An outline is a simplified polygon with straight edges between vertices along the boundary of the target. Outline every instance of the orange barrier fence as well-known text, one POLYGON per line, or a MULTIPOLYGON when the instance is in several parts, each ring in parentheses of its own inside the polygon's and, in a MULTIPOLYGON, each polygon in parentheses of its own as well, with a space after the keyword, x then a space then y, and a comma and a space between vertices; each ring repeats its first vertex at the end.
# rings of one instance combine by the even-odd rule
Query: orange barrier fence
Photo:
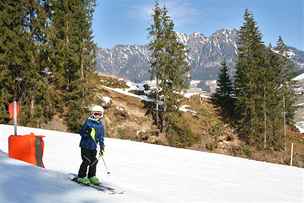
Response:
POLYGON ((43 136, 38 136, 32 133, 28 135, 17 136, 11 135, 8 140, 9 144, 9 157, 12 158, 24 161, 44 168, 44 165, 42 160, 43 156, 44 146, 43 136))

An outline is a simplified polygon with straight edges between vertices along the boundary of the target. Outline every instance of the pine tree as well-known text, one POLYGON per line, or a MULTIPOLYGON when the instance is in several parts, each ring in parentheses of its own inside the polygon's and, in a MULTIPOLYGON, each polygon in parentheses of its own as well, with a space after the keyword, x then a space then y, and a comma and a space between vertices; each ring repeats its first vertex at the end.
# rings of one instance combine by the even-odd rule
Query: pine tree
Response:
POLYGON ((271 148, 271 149, 280 150, 284 148, 286 144, 286 132, 285 130, 287 123, 292 123, 292 119, 294 111, 294 107, 295 97, 292 87, 291 75, 293 68, 292 63, 288 60, 287 55, 288 50, 281 37, 280 36, 275 49, 270 47, 266 50, 265 55, 267 59, 267 67, 264 73, 266 79, 264 83, 265 89, 265 108, 267 117, 264 143, 264 147, 271 148))
POLYGON ((281 36, 280 35, 277 41, 276 48, 275 48, 278 52, 280 54, 284 56, 284 57, 288 57, 287 50, 288 52, 288 49, 281 36))
MULTIPOLYGON (((288 55, 287 53, 288 49, 281 37, 279 37, 276 48, 275 48, 278 52, 279 53, 277 66, 281 70, 279 75, 281 87, 281 93, 283 101, 282 104, 284 112, 283 113, 285 120, 285 125, 289 124, 293 124, 293 119, 296 109, 296 107, 294 106, 296 99, 295 93, 293 89, 294 83, 295 82, 291 80, 294 75, 295 69, 295 65, 288 59, 288 55)), ((287 140, 286 129, 284 129, 284 147, 285 151, 287 148, 286 143, 287 145, 287 140)))
POLYGON ((295 112, 296 108, 294 107, 295 99, 296 101, 295 94, 293 88, 294 83, 292 80, 293 76, 294 78, 295 69, 295 65, 288 57, 288 48, 281 37, 279 37, 275 50, 277 50, 278 51, 280 55, 278 57, 278 67, 280 70, 280 81, 283 86, 283 91, 285 99, 286 113, 287 122, 291 124, 293 123, 293 119, 295 112))
POLYGON ((15 77, 23 70, 22 62, 24 57, 22 51, 17 44, 24 45, 20 48, 25 48, 25 38, 23 30, 22 19, 25 14, 22 3, 13 1, 7 1, 1 2, 0 17, 1 32, 0 45, 0 58, 2 81, 1 80, 2 87, 9 89, 9 98, 11 101, 16 93, 16 85, 15 77))
POLYGON ((0 58, 2 70, 1 75, 2 88, 5 89, 5 93, 2 93, 5 103, 1 109, 7 109, 8 103, 14 100, 18 100, 22 107, 22 113, 20 117, 20 123, 26 125, 38 126, 48 120, 51 115, 48 110, 48 104, 46 96, 47 88, 47 82, 43 73, 44 68, 47 67, 46 46, 47 40, 45 34, 45 30, 47 19, 46 11, 47 1, 8 1, 1 3, 0 19, 1 25, 1 45, 0 58))
POLYGON ((45 74, 46 68, 49 64, 48 60, 47 45, 48 40, 46 35, 47 31, 48 11, 48 1, 26 1, 25 10, 26 10, 26 14, 23 19, 27 37, 28 41, 28 45, 26 54, 30 60, 28 62, 28 67, 25 73, 24 77, 26 93, 23 95, 22 110, 22 117, 21 124, 28 125, 36 127, 41 127, 42 124, 47 122, 53 115, 52 106, 48 92, 48 85, 47 75, 45 74))
MULTIPOLYGON (((64 103, 68 110, 66 117, 69 129, 73 131, 78 131, 83 121, 83 117, 85 115, 86 108, 91 100, 92 96, 92 87, 88 81, 91 77, 94 77, 95 65, 95 45, 93 41, 93 37, 91 28, 92 22, 92 18, 95 5, 95 0, 89 0, 85 1, 79 0, 69 0, 65 1, 53 1, 52 4, 53 14, 51 18, 53 23, 51 30, 52 34, 51 35, 52 55, 52 59, 54 62, 52 69, 55 76, 56 91, 59 92, 60 97, 58 99, 57 103, 62 102, 64 103)), ((59 110, 63 112, 63 108, 59 110)))
MULTIPOLYGON (((5 90, 2 86, 1 84, 0 86, 0 123, 7 123, 8 121, 8 116, 7 107, 8 101, 7 103, 6 97, 5 95, 7 94, 5 90)), ((0 85, 2 80, 3 81, 1 78, 1 72, 0 75, 0 85)))
POLYGON ((249 141, 259 147, 269 148, 277 150, 281 149, 286 142, 284 127, 284 122, 285 112, 287 112, 286 117, 290 123, 294 109, 294 94, 292 88, 291 75, 292 65, 286 57, 288 50, 281 37, 279 38, 276 50, 279 53, 274 53, 272 47, 266 48, 261 39, 261 34, 258 29, 252 15, 246 10, 244 17, 245 21, 240 31, 239 38, 239 44, 235 80, 236 104, 236 108, 238 112, 240 120, 239 125, 240 131, 249 138, 249 141))
MULTIPOLYGON (((9 102, 11 102, 14 100, 22 100, 22 96, 27 92, 24 90, 26 86, 26 72, 29 67, 29 60, 30 62, 28 46, 29 44, 26 29, 26 23, 25 18, 27 14, 26 6, 26 2, 22 1, 16 1, 11 0, 7 1, 2 1, 0 4, 0 36, 1 34, 0 43, 0 80, 1 96, 2 98, 0 107, 2 112, 7 108, 9 102)), ((5 115, 5 111, 3 114, 5 115)))
MULTIPOLYGON (((174 24, 168 13, 167 8, 160 8, 160 7, 157 1, 154 10, 153 19, 153 23, 149 29, 150 35, 152 39, 149 45, 149 48, 151 52, 151 60, 152 76, 156 78, 157 85, 161 90, 162 98, 162 102, 164 110, 161 114, 161 120, 166 121, 168 120, 167 116, 171 112, 177 112, 178 107, 180 99, 178 94, 176 94, 186 87, 186 73, 188 73, 190 69, 188 64, 186 60, 186 49, 184 45, 178 42, 176 34, 174 30, 174 24)), ((156 111, 158 111, 159 96, 156 93, 156 111)), ((158 123, 157 119, 155 123, 158 123)), ((158 112, 155 113, 158 115, 158 112)), ((158 119, 158 116, 155 117, 158 119)))
POLYGON ((155 5, 152 16, 153 20, 153 23, 148 29, 151 40, 149 44, 149 49, 151 53, 150 61, 151 69, 151 79, 155 79, 156 83, 156 89, 154 97, 155 101, 152 105, 148 105, 148 109, 147 113, 151 113, 154 119, 155 124, 160 128, 162 128, 162 125, 160 121, 161 118, 159 110, 160 99, 159 96, 159 89, 160 69, 162 64, 161 59, 162 54, 163 56, 164 47, 165 41, 164 43, 163 32, 163 27, 161 19, 162 11, 160 7, 158 2, 156 0, 155 5))
POLYGON ((163 92, 166 109, 166 111, 171 112, 177 111, 177 107, 179 106, 179 101, 178 96, 176 93, 182 90, 187 87, 186 80, 186 74, 190 69, 189 65, 186 60, 186 47, 182 44, 178 42, 176 34, 174 30, 174 25, 173 21, 169 15, 168 17, 168 12, 166 8, 161 9, 163 12, 161 18, 163 23, 164 33, 164 51, 162 59, 161 57, 162 62, 160 70, 160 86, 163 92))
MULTIPOLYGON (((0 107, 1 120, 6 120, 8 103, 18 99, 22 107, 21 124, 40 127, 44 123, 48 122, 52 117, 55 111, 64 112, 65 107, 72 111, 71 115, 76 115, 68 118, 68 124, 75 122, 75 125, 79 125, 81 116, 92 96, 91 91, 92 86, 88 81, 90 77, 94 77, 95 65, 95 45, 93 41, 91 26, 92 24, 92 17, 95 5, 95 0, 38 0, 10 1, 0 2, 0 23, 1 27, 0 32, 1 36, 0 43, 0 96, 1 100, 0 107)), ((72 126, 70 129, 75 130, 72 126)))
POLYGON ((261 38, 262 38, 252 14, 246 9, 244 16, 244 23, 239 32, 238 51, 238 56, 236 66, 235 85, 236 103, 236 107, 239 117, 239 128, 241 133, 247 136, 249 141, 258 145, 264 142, 262 134, 264 128, 263 103, 264 94, 263 96, 264 84, 260 82, 264 80, 264 76, 263 71, 266 66, 264 52, 265 48, 261 38))
MULTIPOLYGON (((7 74, 7 70, 5 65, 1 64, 0 69, 0 123, 7 123, 8 121, 8 114, 7 110, 8 104, 9 103, 8 100, 9 92, 8 94, 6 86, 7 84, 7 80, 6 82, 7 74)), ((0 55, 1 57, 1 52, 0 55)), ((0 48, 1 50, 1 46, 0 48)))
POLYGON ((234 107, 232 95, 233 95, 233 88, 232 83, 229 76, 228 69, 225 59, 221 64, 220 72, 218 77, 216 93, 214 95, 214 99, 217 104, 221 107, 224 113, 227 113, 231 116, 233 112, 234 107))
POLYGON ((94 75, 95 67, 95 57, 96 59, 95 50, 95 45, 93 41, 93 36, 91 28, 92 22, 93 13, 95 5, 95 1, 90 0, 88 1, 78 1, 76 8, 73 12, 75 12, 73 15, 74 20, 72 22, 74 30, 73 31, 74 35, 71 36, 71 39, 75 37, 75 45, 77 48, 75 56, 77 60, 75 64, 75 71, 73 81, 71 84, 72 89, 69 93, 70 98, 67 98, 71 101, 68 106, 69 110, 68 120, 68 124, 71 130, 75 131, 79 130, 84 118, 79 115, 85 115, 86 110, 84 107, 88 106, 92 98, 92 87, 89 86, 88 80, 94 75))
POLYGON ((271 46, 265 50, 266 62, 267 66, 264 71, 264 76, 265 80, 263 81, 264 87, 264 106, 263 104, 264 110, 265 119, 264 140, 264 148, 271 148, 276 150, 280 149, 283 143, 282 137, 283 127, 283 112, 284 110, 282 105, 282 101, 281 81, 280 76, 282 71, 280 68, 279 59, 279 55, 273 52, 271 46))

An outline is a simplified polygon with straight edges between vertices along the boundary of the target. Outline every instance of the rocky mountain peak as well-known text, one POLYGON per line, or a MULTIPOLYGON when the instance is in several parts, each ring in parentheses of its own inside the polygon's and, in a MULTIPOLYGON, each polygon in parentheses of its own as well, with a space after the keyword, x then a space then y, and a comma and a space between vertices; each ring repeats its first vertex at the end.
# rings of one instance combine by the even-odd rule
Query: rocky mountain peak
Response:
MULTIPOLYGON (((185 44, 188 49, 187 57, 192 69, 192 79, 199 80, 212 80, 217 79, 219 67, 223 59, 226 59, 227 64, 231 67, 231 73, 233 73, 234 62, 237 52, 237 47, 238 29, 220 29, 208 37, 207 37, 200 33, 196 32, 188 35, 188 34, 178 32, 176 33, 179 41, 185 44)), ((150 72, 149 57, 150 55, 148 45, 117 45, 111 49, 98 48, 97 53, 97 71, 119 76, 135 81, 141 81, 150 79, 150 72)), ((304 71, 304 52, 290 47, 289 50, 289 54, 294 61, 298 64, 298 68, 304 71)))

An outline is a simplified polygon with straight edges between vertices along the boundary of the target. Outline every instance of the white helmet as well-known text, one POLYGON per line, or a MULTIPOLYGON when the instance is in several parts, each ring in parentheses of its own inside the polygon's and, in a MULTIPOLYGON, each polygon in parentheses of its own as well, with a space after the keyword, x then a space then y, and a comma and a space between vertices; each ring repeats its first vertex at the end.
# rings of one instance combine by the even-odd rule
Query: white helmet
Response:
POLYGON ((96 105, 94 105, 90 107, 90 111, 93 112, 99 112, 104 113, 104 108, 102 106, 96 105))
POLYGON ((98 105, 94 105, 90 107, 90 111, 91 113, 90 117, 96 120, 100 121, 103 117, 104 112, 104 108, 98 105))

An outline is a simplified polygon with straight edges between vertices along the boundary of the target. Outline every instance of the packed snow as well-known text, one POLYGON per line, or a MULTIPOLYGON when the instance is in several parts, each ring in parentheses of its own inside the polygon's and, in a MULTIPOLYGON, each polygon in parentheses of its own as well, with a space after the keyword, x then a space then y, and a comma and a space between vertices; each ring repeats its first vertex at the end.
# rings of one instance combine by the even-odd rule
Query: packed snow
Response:
POLYGON ((125 95, 137 98, 141 100, 149 102, 154 101, 154 100, 150 98, 145 95, 138 95, 128 92, 132 89, 128 89, 112 88, 104 86, 103 86, 103 88, 114 91, 115 92, 125 95))
POLYGON ((104 96, 101 98, 102 100, 103 101, 107 104, 111 103, 112 99, 110 97, 104 96))
MULTIPOLYGON (((137 91, 141 91, 145 94, 148 94, 146 93, 151 92, 151 90, 145 90, 144 87, 145 84, 149 86, 150 86, 151 89, 155 89, 156 87, 155 80, 151 80, 153 81, 146 81, 142 83, 136 83, 129 81, 126 82, 128 88, 113 88, 105 86, 103 86, 103 88, 119 93, 125 95, 137 98, 143 101, 151 102, 154 101, 153 99, 146 95, 138 95, 134 93, 130 92, 135 90, 137 91)), ((180 94, 186 98, 190 98, 193 96, 198 95, 202 98, 211 99, 210 94, 204 91, 200 88, 193 87, 191 88, 181 92, 180 94)), ((198 81, 194 81, 193 84, 196 84, 197 82, 198 81)))
POLYGON ((184 112, 189 112, 193 114, 193 115, 197 115, 197 112, 191 109, 191 106, 187 105, 181 105, 183 106, 179 107, 179 111, 184 112))
POLYGON ((304 78, 304 73, 303 73, 299 75, 292 79, 292 80, 297 81, 303 80, 304 78))
POLYGON ((52 203, 56 202, 73 203, 97 203, 101 202, 114 203, 129 202, 148 203, 178 203, 225 202, 292 202, 297 203, 304 202, 304 169, 255 161, 222 155, 175 148, 116 139, 105 139, 105 159, 111 174, 107 176, 102 162, 98 164, 97 173, 103 182, 123 189, 126 193, 114 195, 96 191, 69 181, 66 177, 66 173, 77 173, 80 162, 79 135, 55 131, 18 127, 18 134, 26 134, 33 132, 38 135, 44 135, 45 147, 44 159, 45 169, 32 166, 23 162, 7 158, 8 144, 8 137, 13 131, 13 126, 0 125, 0 189, 0 203, 52 203))
POLYGON ((295 105, 296 107, 300 107, 304 106, 304 103, 300 103, 295 105))
POLYGON ((296 127, 300 132, 300 133, 304 133, 304 121, 299 121, 298 123, 297 121, 295 125, 296 127))

